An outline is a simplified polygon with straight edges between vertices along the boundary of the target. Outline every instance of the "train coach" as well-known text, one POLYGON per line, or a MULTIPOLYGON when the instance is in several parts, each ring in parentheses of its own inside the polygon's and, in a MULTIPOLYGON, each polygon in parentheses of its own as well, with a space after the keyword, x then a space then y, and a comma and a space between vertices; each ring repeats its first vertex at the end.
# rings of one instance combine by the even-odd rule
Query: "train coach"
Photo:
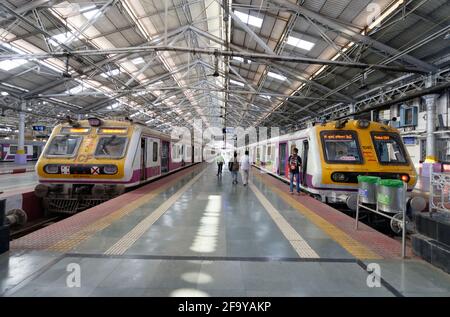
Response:
MULTIPOLYGON (((407 183, 408 191, 412 191, 417 181, 417 173, 404 146, 400 135, 397 130, 387 125, 365 120, 342 120, 314 125, 310 128, 262 142, 256 143, 249 146, 250 156, 254 164, 262 170, 284 179, 289 179, 289 169, 287 161, 294 148, 298 149, 303 164, 300 173, 300 187, 323 202, 330 203, 345 203, 352 211, 356 209, 358 185, 357 175, 364 175, 377 176, 383 179, 400 179, 407 183)), ((424 207, 423 199, 410 197, 408 203, 416 210, 424 207)))
MULTIPOLYGON (((18 149, 18 145, 17 140, 2 139, 0 142, 0 162, 15 162, 15 155, 18 149)), ((25 153, 27 157, 27 161, 34 161, 38 159, 45 145, 45 142, 39 141, 30 141, 26 140, 24 147, 25 153)))
POLYGON ((93 206, 119 195, 127 189, 147 182, 163 175, 193 164, 202 160, 202 149, 200 145, 181 140, 173 140, 170 136, 130 121, 102 120, 95 118, 91 118, 87 120, 73 121, 56 126, 36 166, 39 183, 34 190, 38 197, 42 197, 47 211, 54 212, 74 213, 93 206))

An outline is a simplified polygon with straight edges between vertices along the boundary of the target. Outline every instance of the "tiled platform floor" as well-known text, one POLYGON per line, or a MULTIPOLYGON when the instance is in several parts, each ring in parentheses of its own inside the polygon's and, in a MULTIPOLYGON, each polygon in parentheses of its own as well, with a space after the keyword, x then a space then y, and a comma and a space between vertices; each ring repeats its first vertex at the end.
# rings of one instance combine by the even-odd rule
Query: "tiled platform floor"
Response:
MULTIPOLYGON (((319 226, 297 210, 282 197, 271 192, 269 184, 255 174, 257 170, 252 171, 251 186, 231 185, 231 174, 225 170, 222 178, 216 177, 214 165, 209 165, 205 170, 193 169, 165 187, 161 184, 160 191, 130 212, 102 226, 100 230, 89 231, 76 244, 71 239, 70 249, 63 252, 51 252, 47 249, 39 250, 27 250, 15 249, 0 257, 0 293, 4 296, 450 296, 450 276, 418 259, 387 258, 371 252, 370 247, 357 241, 350 247, 343 245, 342 240, 333 238, 323 230, 325 222, 329 229, 339 232, 338 228, 322 219, 319 226), (379 266, 381 275, 380 287, 369 287, 366 281, 372 277, 365 267, 372 262, 379 266), (357 259, 353 254, 355 249, 366 251, 367 259, 357 259), (76 280, 79 267, 80 287, 67 287, 76 280)), ((280 182, 280 188, 284 190, 286 186, 280 182)))

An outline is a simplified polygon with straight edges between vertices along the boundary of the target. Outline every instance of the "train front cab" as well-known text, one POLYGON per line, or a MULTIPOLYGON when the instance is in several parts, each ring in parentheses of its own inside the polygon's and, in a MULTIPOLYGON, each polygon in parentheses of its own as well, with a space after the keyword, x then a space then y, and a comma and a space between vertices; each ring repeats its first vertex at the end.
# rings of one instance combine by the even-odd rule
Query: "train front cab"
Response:
POLYGON ((36 195, 50 200, 57 206, 62 206, 70 203, 70 199, 77 200, 83 199, 91 200, 93 204, 106 200, 119 194, 125 189, 125 184, 133 180, 134 174, 131 168, 133 157, 127 154, 129 149, 134 147, 132 138, 134 127, 127 122, 107 121, 103 122, 101 126, 96 126, 84 120, 73 126, 65 123, 54 128, 52 135, 36 165, 39 182, 35 189, 36 195))
POLYGON ((417 174, 397 130, 385 125, 364 120, 351 120, 334 122, 316 126, 314 135, 317 139, 319 147, 318 152, 321 164, 316 168, 320 173, 315 172, 316 177, 307 180, 307 186, 319 191, 323 201, 332 203, 339 202, 345 202, 351 209, 356 209, 356 197, 358 185, 357 176, 362 175, 378 176, 384 179, 400 179, 408 183, 408 190, 412 190, 417 180, 417 174))

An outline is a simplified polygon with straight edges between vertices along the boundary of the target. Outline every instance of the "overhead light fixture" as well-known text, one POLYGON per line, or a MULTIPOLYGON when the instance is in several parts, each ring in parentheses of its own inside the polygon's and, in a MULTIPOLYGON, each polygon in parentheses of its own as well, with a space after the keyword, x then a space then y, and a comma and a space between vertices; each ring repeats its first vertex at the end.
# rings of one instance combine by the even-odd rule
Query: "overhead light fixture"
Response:
POLYGON ((315 45, 315 43, 297 38, 293 36, 289 36, 286 43, 292 46, 305 50, 310 51, 315 45))
POLYGON ((268 74, 268 76, 279 80, 282 81, 284 81, 288 78, 282 75, 278 74, 277 74, 269 71, 268 74))
POLYGON ((9 93, 4 91, 3 90, 0 94, 3 96, 5 96, 9 95, 9 93))
POLYGON ((249 25, 255 26, 256 27, 261 28, 263 20, 264 19, 260 18, 238 11, 234 11, 234 14, 243 22, 249 25))

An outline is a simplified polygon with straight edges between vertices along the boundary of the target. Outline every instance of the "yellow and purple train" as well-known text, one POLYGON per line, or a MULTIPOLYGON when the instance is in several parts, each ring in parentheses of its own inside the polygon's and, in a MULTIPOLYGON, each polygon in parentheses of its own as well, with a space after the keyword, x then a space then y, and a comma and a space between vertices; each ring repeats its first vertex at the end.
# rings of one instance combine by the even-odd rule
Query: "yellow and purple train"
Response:
POLYGON ((45 206, 48 211, 71 213, 88 208, 118 195, 130 188, 202 160, 202 146, 179 140, 173 140, 170 136, 130 121, 102 120, 95 118, 90 119, 61 124, 55 127, 36 165, 39 183, 35 189, 36 195, 43 198, 45 206))
MULTIPOLYGON (((298 148, 303 163, 300 172, 300 187, 322 201, 328 203, 344 203, 351 209, 356 209, 358 185, 357 175, 364 175, 378 176, 382 178, 400 179, 407 183, 409 192, 413 190, 417 180, 417 173, 403 144, 402 139, 398 131, 390 126, 364 120, 341 120, 316 125, 310 128, 254 144, 249 146, 250 156, 255 165, 261 169, 280 178, 289 179, 289 174, 287 160, 294 148, 298 148)), ((418 198, 409 197, 410 205, 417 209, 424 208, 424 202, 418 198)))

